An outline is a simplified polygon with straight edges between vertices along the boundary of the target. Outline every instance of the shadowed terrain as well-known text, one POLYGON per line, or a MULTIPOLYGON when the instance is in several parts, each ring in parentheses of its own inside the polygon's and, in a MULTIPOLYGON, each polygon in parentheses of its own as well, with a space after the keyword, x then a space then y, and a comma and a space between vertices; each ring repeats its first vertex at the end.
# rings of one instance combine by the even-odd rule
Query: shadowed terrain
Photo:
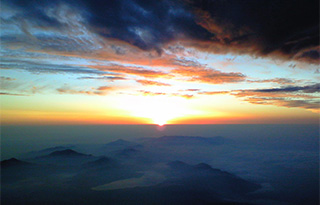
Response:
MULTIPOLYGON (((316 204, 317 186, 313 180, 318 178, 311 172, 303 173, 297 169, 282 168, 257 171, 251 167, 252 172, 242 172, 237 162, 235 153, 242 154, 237 151, 241 141, 220 137, 168 136, 156 138, 141 138, 131 141, 121 139, 105 144, 87 147, 85 154, 77 150, 84 150, 83 146, 62 146, 49 148, 20 155, 19 159, 13 158, 1 161, 2 177, 2 204, 58 204, 62 203, 83 204, 218 204, 286 204, 303 203, 316 204), (210 164, 223 165, 218 159, 222 157, 221 150, 226 155, 233 153, 227 157, 231 172, 210 165, 210 164), (268 180, 262 178, 272 174, 273 170, 278 172, 268 180), (307 185, 304 191, 296 190, 307 185), (286 186, 294 186, 292 189, 286 186), (300 197, 303 193, 305 198, 300 197), (283 169, 283 173, 278 171, 283 169), (290 173, 287 177, 285 173, 290 173)), ((265 161, 268 165, 273 165, 276 161, 265 161)))

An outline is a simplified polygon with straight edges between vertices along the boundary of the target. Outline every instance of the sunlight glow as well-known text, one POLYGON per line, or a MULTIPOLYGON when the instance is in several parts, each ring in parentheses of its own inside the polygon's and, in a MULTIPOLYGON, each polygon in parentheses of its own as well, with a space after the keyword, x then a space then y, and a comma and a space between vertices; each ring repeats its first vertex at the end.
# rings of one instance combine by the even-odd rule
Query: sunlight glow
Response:
POLYGON ((121 106, 125 107, 129 111, 132 116, 142 118, 148 118, 150 123, 155 124, 162 126, 166 124, 170 124, 170 121, 176 118, 178 118, 192 115, 197 113, 195 111, 190 109, 186 107, 186 99, 180 97, 162 96, 128 96, 126 102, 130 102, 130 104, 122 104, 121 106))

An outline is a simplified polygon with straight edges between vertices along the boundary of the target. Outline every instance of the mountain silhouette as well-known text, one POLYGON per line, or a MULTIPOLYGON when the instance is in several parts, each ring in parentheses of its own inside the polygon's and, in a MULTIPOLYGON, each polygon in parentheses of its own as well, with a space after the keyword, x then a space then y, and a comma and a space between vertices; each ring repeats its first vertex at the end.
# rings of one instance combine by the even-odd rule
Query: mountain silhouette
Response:
POLYGON ((139 152, 140 154, 140 151, 134 148, 130 147, 131 148, 126 148, 117 152, 116 155, 116 156, 123 157, 131 157, 136 156, 139 152))
POLYGON ((92 168, 107 167, 112 167, 116 166, 117 163, 112 159, 104 156, 94 161, 91 161, 85 164, 84 163, 84 167, 88 168, 92 168))
POLYGON ((198 190, 206 191, 210 191, 217 194, 222 195, 229 196, 233 196, 244 194, 255 191, 262 187, 254 182, 247 181, 237 176, 222 170, 213 168, 209 165, 205 163, 201 163, 193 166, 188 164, 181 161, 174 161, 167 164, 172 171, 172 176, 174 180, 179 182, 187 187, 192 187, 198 190))
POLYGON ((133 148, 140 145, 137 143, 121 139, 118 139, 118 140, 110 142, 106 144, 101 147, 101 153, 110 153, 115 152, 128 148, 133 148))
POLYGON ((205 163, 200 163, 196 165, 193 167, 200 170, 214 170, 211 166, 205 163))
POLYGON ((73 146, 54 146, 56 147, 51 147, 44 149, 40 149, 42 150, 28 152, 20 155, 19 157, 23 159, 28 159, 42 156, 47 155, 55 151, 60 151, 68 149, 69 149, 73 146))
POLYGON ((51 157, 87 157, 92 155, 88 155, 81 153, 77 152, 71 149, 64 149, 66 150, 56 151, 55 151, 51 153, 48 155, 46 156, 51 157))
POLYGON ((17 167, 24 166, 32 165, 32 163, 27 162, 20 160, 19 160, 15 158, 11 158, 11 159, 1 161, 1 168, 13 167, 17 167))

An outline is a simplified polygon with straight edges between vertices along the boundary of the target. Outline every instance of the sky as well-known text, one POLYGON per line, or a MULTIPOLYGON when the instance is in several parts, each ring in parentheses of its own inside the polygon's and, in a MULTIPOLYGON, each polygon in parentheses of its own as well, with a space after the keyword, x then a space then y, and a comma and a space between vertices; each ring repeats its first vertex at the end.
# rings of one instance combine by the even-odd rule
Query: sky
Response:
POLYGON ((130 0, 106 1, 98 0, 58 1, 14 0, 1 0, 1 8, 0 41, 1 123, 11 125, 90 124, 289 124, 315 124, 319 122, 320 76, 319 61, 320 57, 319 34, 319 2, 315 0, 304 1, 300 0, 285 1, 281 0, 210 0, 180 0, 172 1, 130 0))

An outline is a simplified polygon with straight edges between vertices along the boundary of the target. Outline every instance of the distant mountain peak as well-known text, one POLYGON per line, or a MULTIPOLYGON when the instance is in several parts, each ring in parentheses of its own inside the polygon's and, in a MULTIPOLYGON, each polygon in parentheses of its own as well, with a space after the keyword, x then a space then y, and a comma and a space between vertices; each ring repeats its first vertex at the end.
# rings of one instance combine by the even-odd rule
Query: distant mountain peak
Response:
POLYGON ((52 147, 40 150, 39 152, 56 151, 59 151, 67 149, 69 149, 69 147, 65 146, 54 146, 56 147, 52 147))
POLYGON ((198 172, 199 171, 206 171, 224 174, 230 174, 219 169, 212 168, 209 164, 204 163, 200 163, 195 165, 191 165, 186 163, 182 161, 177 160, 175 161, 169 162, 167 165, 173 169, 178 170, 182 170, 194 171, 198 172))
POLYGON ((65 156, 72 157, 76 156, 74 157, 79 156, 90 156, 82 153, 80 153, 75 151, 71 149, 64 149, 66 150, 56 151, 55 151, 49 154, 48 156, 65 156))
POLYGON ((132 147, 127 147, 129 148, 126 148, 117 152, 118 157, 119 156, 123 156, 130 157, 139 153, 140 151, 132 147))
POLYGON ((213 168, 209 165, 205 163, 200 163, 194 166, 196 169, 207 170, 212 170, 213 168))
POLYGON ((121 139, 117 139, 117 140, 110 142, 104 145, 109 146, 111 145, 112 146, 131 146, 136 144, 136 143, 129 141, 121 139))
POLYGON ((7 160, 3 160, 2 162, 8 161, 15 162, 22 161, 15 158, 11 158, 7 160))
POLYGON ((175 160, 177 161, 172 161, 167 164, 168 165, 172 168, 178 169, 177 168, 189 167, 189 165, 184 162, 183 162, 179 160, 175 160))
POLYGON ((182 165, 182 164, 186 165, 186 163, 182 161, 178 160, 174 160, 176 161, 172 161, 167 164, 177 164, 182 165))
POLYGON ((17 158, 9 158, 11 159, 1 161, 1 167, 16 166, 27 165, 31 165, 31 163, 30 163, 16 159, 17 158))
POLYGON ((85 164, 85 167, 97 167, 112 166, 116 164, 114 160, 104 156, 102 157, 101 157, 98 159, 94 161, 89 162, 85 164))

